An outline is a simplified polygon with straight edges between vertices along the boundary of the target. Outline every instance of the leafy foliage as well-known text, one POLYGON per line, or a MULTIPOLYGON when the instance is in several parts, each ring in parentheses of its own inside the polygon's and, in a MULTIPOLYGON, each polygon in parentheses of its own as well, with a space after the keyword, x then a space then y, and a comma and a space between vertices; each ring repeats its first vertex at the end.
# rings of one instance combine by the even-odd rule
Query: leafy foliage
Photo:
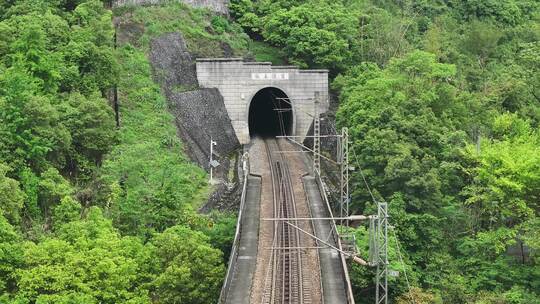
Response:
POLYGON ((221 285, 221 279, 224 274, 224 268, 221 259, 221 251, 211 248, 208 237, 199 232, 195 232, 185 227, 176 226, 168 229, 154 239, 153 244, 156 248, 155 255, 158 259, 159 274, 154 281, 156 288, 156 296, 164 303, 193 303, 200 304, 212 302, 217 298, 221 285))
POLYGON ((129 46, 115 50, 112 12, 95 0, 21 1, 0 1, 0 188, 0 303, 170 303, 215 303, 224 273, 224 251, 230 246, 230 221, 218 214, 210 218, 194 212, 207 194, 204 171, 188 161, 159 87, 152 80, 150 66, 145 54, 147 43, 154 35, 173 30, 191 31, 191 48, 209 41, 217 45, 229 40, 239 53, 246 50, 246 36, 238 32, 239 27, 218 16, 211 22, 209 13, 177 4, 168 7, 138 8, 133 19, 146 18, 148 22, 141 49, 129 46), (121 103, 118 129, 109 97, 115 85, 121 103), (184 13, 189 19, 176 18, 184 13), (169 18, 159 19, 172 12, 169 18))
POLYGON ((22 209, 24 200, 24 193, 20 190, 19 185, 17 181, 6 176, 6 174, 9 168, 7 166, 0 163, 0 193, 3 193, 0 197, 0 213, 3 217, 8 219, 14 224, 18 224, 20 220, 20 210, 22 209))
POLYGON ((294 63, 304 66, 322 66, 335 68, 343 66, 351 56, 353 38, 356 32, 354 15, 338 5, 319 5, 315 3, 307 3, 288 9, 284 8, 276 11, 265 21, 262 33, 266 40, 272 44, 284 46, 284 50, 294 63))
MULTIPOLYGON (((366 57, 369 61, 356 65, 335 79, 332 86, 340 95, 341 103, 337 113, 337 125, 349 127, 357 160, 374 189, 376 198, 389 201, 392 222, 404 249, 406 259, 414 266, 408 275, 419 278, 413 284, 421 288, 402 293, 396 300, 435 303, 526 303, 540 293, 537 285, 539 269, 534 238, 539 213, 538 198, 539 184, 537 114, 540 105, 536 97, 535 76, 526 71, 536 70, 536 65, 522 57, 535 58, 538 36, 525 28, 537 28, 538 22, 532 18, 535 5, 522 1, 477 2, 468 1, 432 11, 425 16, 397 18, 411 23, 400 44, 430 51, 414 50, 388 60, 386 56, 366 57)), ((377 8, 364 8, 370 21, 377 17, 372 12, 378 11, 395 17, 402 11, 426 12, 427 6, 405 2, 404 6, 381 5, 377 8)), ((373 208, 371 198, 361 187, 352 194, 356 213, 369 213, 373 208)), ((368 288, 370 272, 355 270, 353 277, 357 282, 357 288, 368 288)), ((355 174, 356 185, 361 185, 361 177, 355 174)))
MULTIPOLYGON (((519 0, 487 1, 333 1, 262 1, 234 0, 231 5, 234 17, 252 36, 281 48, 295 64, 312 67, 324 66, 339 74, 331 86, 341 101, 337 110, 337 125, 349 128, 352 139, 353 160, 360 166, 372 187, 376 199, 389 201, 392 222, 404 249, 405 261, 413 267, 407 271, 415 288, 407 292, 401 282, 392 282, 393 297, 397 302, 436 303, 528 303, 540 293, 537 285, 529 282, 538 281, 537 245, 539 205, 538 129, 539 123, 538 75, 539 7, 535 1, 519 0), (338 50, 335 55, 319 51, 323 46, 338 50), (331 42, 324 41, 326 29, 332 32, 331 42), (347 41, 347 47, 340 47, 340 41, 347 41)), ((356 172, 353 176, 353 212, 366 214, 375 210, 369 194, 361 186, 364 179, 356 172)), ((361 302, 369 303, 373 272, 354 266, 352 278, 361 302)), ((365 232, 360 228, 357 235, 360 247, 366 246, 365 232)), ((391 265, 398 271, 403 266, 391 265)))
MULTIPOLYGON (((96 0, 0 0, 0 249, 0 303, 212 303, 216 300, 236 221, 229 215, 202 216, 194 212, 207 193, 204 172, 187 160, 159 88, 152 80, 146 53, 151 39, 163 33, 182 31, 191 52, 197 56, 245 56, 281 64, 289 62, 305 67, 329 68, 334 79, 332 88, 340 100, 337 125, 350 127, 353 155, 374 189, 375 198, 388 200, 395 233, 390 242, 391 269, 406 272, 413 288, 409 290, 403 276, 391 279, 391 298, 397 303, 537 303, 540 293, 539 238, 540 140, 540 30, 538 2, 527 0, 414 1, 232 0, 230 7, 236 22, 180 3, 117 9, 114 17, 141 27, 140 37, 116 50, 114 44, 113 13, 96 0), (116 85, 120 102, 120 129, 116 125, 108 96, 116 85), (399 260, 396 240, 400 241, 404 263, 399 260), (242 26, 255 41, 250 41, 242 26)), ((360 303, 372 302, 373 270, 353 266, 352 278, 360 303)), ((369 195, 359 187, 363 177, 354 172, 353 212, 372 213, 375 207, 369 195)), ((367 255, 368 231, 360 226, 356 231, 360 252, 367 255)))
POLYGON ((18 271, 18 277, 19 295, 31 301, 50 303, 75 299, 82 300, 87 303, 114 303, 131 301, 150 302, 146 294, 133 287, 138 278, 138 272, 144 262, 141 258, 140 253, 142 245, 139 240, 128 238, 121 238, 112 226, 111 222, 102 217, 101 210, 94 208, 90 210, 85 220, 70 222, 61 226, 56 237, 44 240, 38 244, 28 243, 24 245, 24 267, 18 271))
POLYGON ((192 209, 201 193, 205 189, 204 174, 202 170, 189 162, 182 153, 182 146, 176 134, 172 115, 167 111, 164 98, 160 93, 159 87, 152 81, 149 64, 144 53, 128 45, 119 51, 123 69, 121 75, 137 75, 132 77, 124 77, 119 86, 124 107, 129 110, 122 113, 123 130, 121 134, 120 143, 109 155, 102 168, 104 179, 115 194, 106 204, 112 210, 117 224, 123 232, 148 236, 153 231, 161 231, 177 223, 186 223, 192 214, 192 209))
POLYGON ((254 2, 246 0, 232 2, 231 7, 238 16, 240 24, 254 32, 262 35, 266 41, 274 45, 281 47, 292 63, 305 67, 309 66, 328 67, 336 69, 343 68, 345 64, 350 63, 356 35, 356 15, 338 3, 310 1, 296 5, 296 1, 268 1, 254 2))

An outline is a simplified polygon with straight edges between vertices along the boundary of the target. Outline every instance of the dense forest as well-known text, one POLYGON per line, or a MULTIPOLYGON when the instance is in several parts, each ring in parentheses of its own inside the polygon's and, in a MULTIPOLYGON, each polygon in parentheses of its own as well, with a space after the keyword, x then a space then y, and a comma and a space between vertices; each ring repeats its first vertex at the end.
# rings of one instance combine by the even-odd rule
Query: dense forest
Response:
MULTIPOLYGON (((400 276, 391 280, 391 290, 395 303, 540 303, 540 266, 537 254, 540 247, 540 82, 540 8, 538 2, 526 0, 348 1, 264 1, 236 0, 232 4, 236 19, 250 35, 279 47, 290 62, 306 67, 327 67, 336 76, 331 87, 340 100, 336 118, 338 127, 348 126, 351 132, 355 164, 362 168, 374 197, 367 191, 360 173, 356 171, 353 198, 354 212, 359 214, 375 212, 374 201, 383 200, 389 203, 392 227, 391 268, 400 272, 400 276), (404 264, 400 262, 396 241, 398 239, 404 264)), ((358 302, 368 303, 373 296, 373 273, 368 269, 354 267, 353 276, 358 302)), ((361 248, 367 246, 366 229, 359 228, 357 234, 361 248)))
MULTIPOLYGON (((187 159, 159 86, 153 82, 150 65, 145 54, 147 43, 137 48, 130 45, 115 49, 113 12, 98 1, 0 0, 0 303, 216 303, 225 272, 225 263, 234 232, 235 218, 226 214, 199 215, 197 210, 206 200, 209 192, 204 171, 187 159), (117 127, 111 96, 115 86, 122 104, 117 127)), ((187 7, 176 5, 174 9, 157 7, 154 12, 143 8, 134 12, 135 18, 145 19, 154 34, 170 30, 172 21, 189 14, 183 21, 195 30, 210 24, 212 15, 205 11, 190 11, 187 7), (166 20, 160 15, 166 12, 173 14, 166 20)), ((148 41, 149 35, 140 39, 148 41)))
MULTIPOLYGON (((215 46, 226 42, 236 55, 305 67, 330 69, 333 94, 339 105, 335 110, 336 126, 350 128, 354 164, 358 167, 353 176, 353 213, 366 215, 375 211, 374 200, 388 201, 391 215, 391 268, 401 273, 390 280, 392 303, 540 303, 540 128, 540 4, 534 0, 257 0, 230 0, 231 19, 180 4, 110 10, 108 0, 0 0, 0 303, 216 303, 236 222, 232 215, 215 212, 205 216, 196 212, 211 192, 205 172, 188 160, 159 87, 154 81, 147 56, 149 40, 162 33, 181 31, 196 56, 218 56, 215 46), (136 43, 116 46, 113 18, 127 16, 145 25, 145 32, 136 43), (117 122, 112 101, 115 87, 122 104, 117 122), (361 171, 374 193, 366 191, 361 171)), ((351 273, 358 303, 372 303, 374 294, 373 270, 353 265, 351 273)), ((356 232, 360 250, 367 254, 367 230, 360 226, 356 232)))

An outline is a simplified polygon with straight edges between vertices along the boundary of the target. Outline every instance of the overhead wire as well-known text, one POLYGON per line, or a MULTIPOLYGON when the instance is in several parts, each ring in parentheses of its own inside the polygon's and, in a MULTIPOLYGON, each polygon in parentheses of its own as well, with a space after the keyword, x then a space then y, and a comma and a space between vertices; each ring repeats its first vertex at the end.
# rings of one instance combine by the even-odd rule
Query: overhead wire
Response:
MULTIPOLYGON (((398 240, 394 227, 390 226, 392 230, 400 263, 401 263, 405 279, 409 293, 409 297, 413 304, 416 304, 411 294, 411 287, 409 279, 406 270, 398 240)), ((377 204, 377 200, 367 180, 366 174, 364 172, 360 163, 358 156, 354 147, 349 148, 353 153, 355 163, 357 167, 362 178, 364 184, 373 202, 373 203, 377 204)), ((281 106, 281 100, 272 92, 270 92, 273 97, 272 102, 276 110, 278 110, 278 117, 282 134, 285 135, 285 128, 282 115, 281 106)), ((338 133, 336 129, 333 125, 330 125, 331 128, 337 135, 338 133)))
MULTIPOLYGON (((402 257, 401 250, 397 236, 394 227, 390 226, 392 230, 395 242, 399 260, 402 266, 403 271, 405 279, 409 293, 409 297, 413 304, 416 304, 415 300, 412 298, 411 291, 411 287, 409 279, 406 270, 405 264, 402 257)), ((373 202, 373 203, 377 204, 377 200, 367 180, 366 173, 365 175, 361 165, 360 164, 358 156, 354 147, 350 147, 353 153, 355 163, 357 167, 362 178, 364 184, 373 202)), ((284 133, 284 126, 280 111, 278 111, 279 118, 280 122, 280 127, 284 133)), ((278 98, 272 91, 271 93, 274 97, 272 101, 276 109, 278 106, 276 102, 278 98)), ((339 134, 336 129, 333 125, 330 125, 335 134, 339 134)))
MULTIPOLYGON (((282 136, 286 135, 285 126, 282 115, 281 100, 279 100, 277 96, 271 91, 270 92, 270 93, 273 97, 272 102, 274 106, 274 110, 277 111, 279 124, 281 133, 282 136)), ((292 108, 291 106, 291 110, 292 112, 292 108)))
POLYGON ((409 280, 407 274, 405 266, 405 264, 402 257, 400 248, 399 243, 399 239, 398 241, 397 236, 394 227, 390 225, 391 230, 392 230, 396 246, 398 254, 399 259, 403 269, 404 275, 409 293, 409 297, 413 304, 417 304, 416 303, 411 293, 411 288, 409 280))
MULTIPOLYGON (((374 203, 378 203, 377 202, 369 184, 361 166, 360 165, 354 146, 349 149, 353 151, 353 153, 355 160, 356 165, 359 170, 360 173, 367 190, 371 197, 374 203)), ((336 129, 333 125, 330 124, 330 126, 335 133, 335 134, 339 134, 338 133, 336 129)))
POLYGON ((351 149, 355 158, 355 161, 360 173, 366 187, 374 203, 378 203, 377 202, 369 184, 363 171, 361 165, 360 167, 358 157, 354 148, 355 147, 351 147, 351 149))
MULTIPOLYGON (((415 300, 412 298, 411 291, 411 286, 406 271, 405 264, 403 260, 399 243, 394 227, 390 225, 390 227, 392 230, 400 263, 401 263, 404 275, 409 293, 409 297, 413 304, 416 304, 415 300)), ((362 168, 359 163, 358 157, 353 146, 349 149, 352 150, 355 160, 356 166, 357 166, 362 177, 364 183, 374 203, 377 204, 377 202, 365 175, 363 172, 362 168)), ((330 126, 337 135, 338 133, 334 126, 330 124, 330 126)))

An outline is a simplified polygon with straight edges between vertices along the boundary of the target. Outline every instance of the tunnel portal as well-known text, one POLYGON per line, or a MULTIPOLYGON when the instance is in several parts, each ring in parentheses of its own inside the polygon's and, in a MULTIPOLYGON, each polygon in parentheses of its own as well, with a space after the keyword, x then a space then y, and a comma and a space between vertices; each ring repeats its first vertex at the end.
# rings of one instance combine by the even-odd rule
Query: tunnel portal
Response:
POLYGON ((293 115, 290 101, 282 98, 289 98, 282 90, 272 87, 268 87, 262 89, 255 94, 251 101, 249 111, 249 128, 250 136, 253 137, 257 136, 265 138, 291 134, 293 119, 293 115))
POLYGON ((303 141, 313 123, 314 105, 314 100, 317 95, 320 101, 318 112, 322 113, 326 112, 329 106, 328 97, 328 70, 302 70, 294 66, 274 66, 268 62, 247 62, 240 58, 198 58, 196 64, 197 80, 201 88, 217 88, 222 97, 230 121, 240 144, 248 144, 254 135, 273 136, 284 133, 293 136, 298 136, 298 141, 303 141), (273 95, 279 97, 290 97, 291 106, 283 101, 277 107, 272 105, 273 95), (276 113, 275 108, 283 109, 292 108, 292 110, 278 112, 283 120, 283 127, 276 113))

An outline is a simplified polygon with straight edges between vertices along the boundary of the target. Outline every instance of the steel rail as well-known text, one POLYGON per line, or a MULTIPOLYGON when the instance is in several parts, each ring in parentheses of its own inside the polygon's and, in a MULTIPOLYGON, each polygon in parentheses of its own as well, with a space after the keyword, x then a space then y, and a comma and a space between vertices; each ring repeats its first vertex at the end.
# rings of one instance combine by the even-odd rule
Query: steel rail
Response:
MULTIPOLYGON (((266 272, 264 285, 266 290, 264 291, 262 296, 261 303, 270 303, 275 296, 275 276, 277 265, 276 256, 275 252, 272 252, 268 264, 266 272), (269 289, 267 286, 269 283, 270 275, 272 275, 269 289), (268 296, 268 288, 270 293, 268 296)), ((265 146, 270 172, 272 185, 273 207, 274 216, 278 207, 277 201, 276 188, 276 180, 275 173, 274 164, 272 160, 272 153, 268 145, 265 140, 265 146)), ((278 228, 279 223, 275 222, 274 225, 272 247, 275 247, 277 242, 278 228)))
MULTIPOLYGON (((320 279, 318 288, 319 286, 321 296, 320 297, 323 304, 324 302, 324 294, 323 281, 322 276, 323 278, 322 270, 320 266, 321 264, 321 260, 319 250, 327 247, 323 247, 319 246, 319 243, 316 239, 315 246, 312 248, 316 248, 315 252, 316 252, 317 265, 319 265, 318 270, 318 274, 320 279)), ((306 199, 306 203, 308 204, 308 210, 309 214, 313 219, 313 214, 312 210, 311 203, 308 198, 308 193, 304 182, 302 182, 302 185, 306 199)), ((316 235, 316 230, 314 221, 309 221, 312 230, 316 235)), ((301 177, 303 178, 309 174, 306 174, 301 177)))
MULTIPOLYGON (((299 303, 304 303, 304 284, 303 265, 302 251, 296 249, 295 253, 296 257, 297 276, 296 278, 298 286, 298 291, 299 303)), ((290 200, 288 206, 293 213, 288 216, 296 219, 297 215, 296 203, 292 185, 292 180, 288 162, 283 161, 283 167, 286 183, 288 185, 288 189, 290 200)), ((299 247, 301 240, 301 236, 298 230, 293 229, 294 233, 294 243, 290 244, 289 247, 299 247)), ((276 139, 277 146, 281 149, 280 143, 276 139)), ((295 224, 298 224, 296 220, 293 220, 295 224)), ((291 249, 288 249, 289 255, 291 249)), ((287 230, 291 229, 289 226, 287 230)))
MULTIPOLYGON (((265 289, 263 292, 262 303, 267 304, 285 303, 302 304, 306 304, 311 303, 311 294, 304 273, 303 265, 304 261, 303 252, 301 244, 302 236, 298 230, 293 228, 285 222, 274 221, 274 231, 271 256, 269 262, 272 268, 268 267, 265 280, 265 289), (271 271, 271 281, 269 271, 271 271)), ((280 146, 279 142, 275 139, 266 139, 265 143, 272 179, 272 183, 274 198, 274 217, 281 218, 291 218, 294 223, 298 224, 295 198, 290 170, 287 162, 279 152, 280 146)))

